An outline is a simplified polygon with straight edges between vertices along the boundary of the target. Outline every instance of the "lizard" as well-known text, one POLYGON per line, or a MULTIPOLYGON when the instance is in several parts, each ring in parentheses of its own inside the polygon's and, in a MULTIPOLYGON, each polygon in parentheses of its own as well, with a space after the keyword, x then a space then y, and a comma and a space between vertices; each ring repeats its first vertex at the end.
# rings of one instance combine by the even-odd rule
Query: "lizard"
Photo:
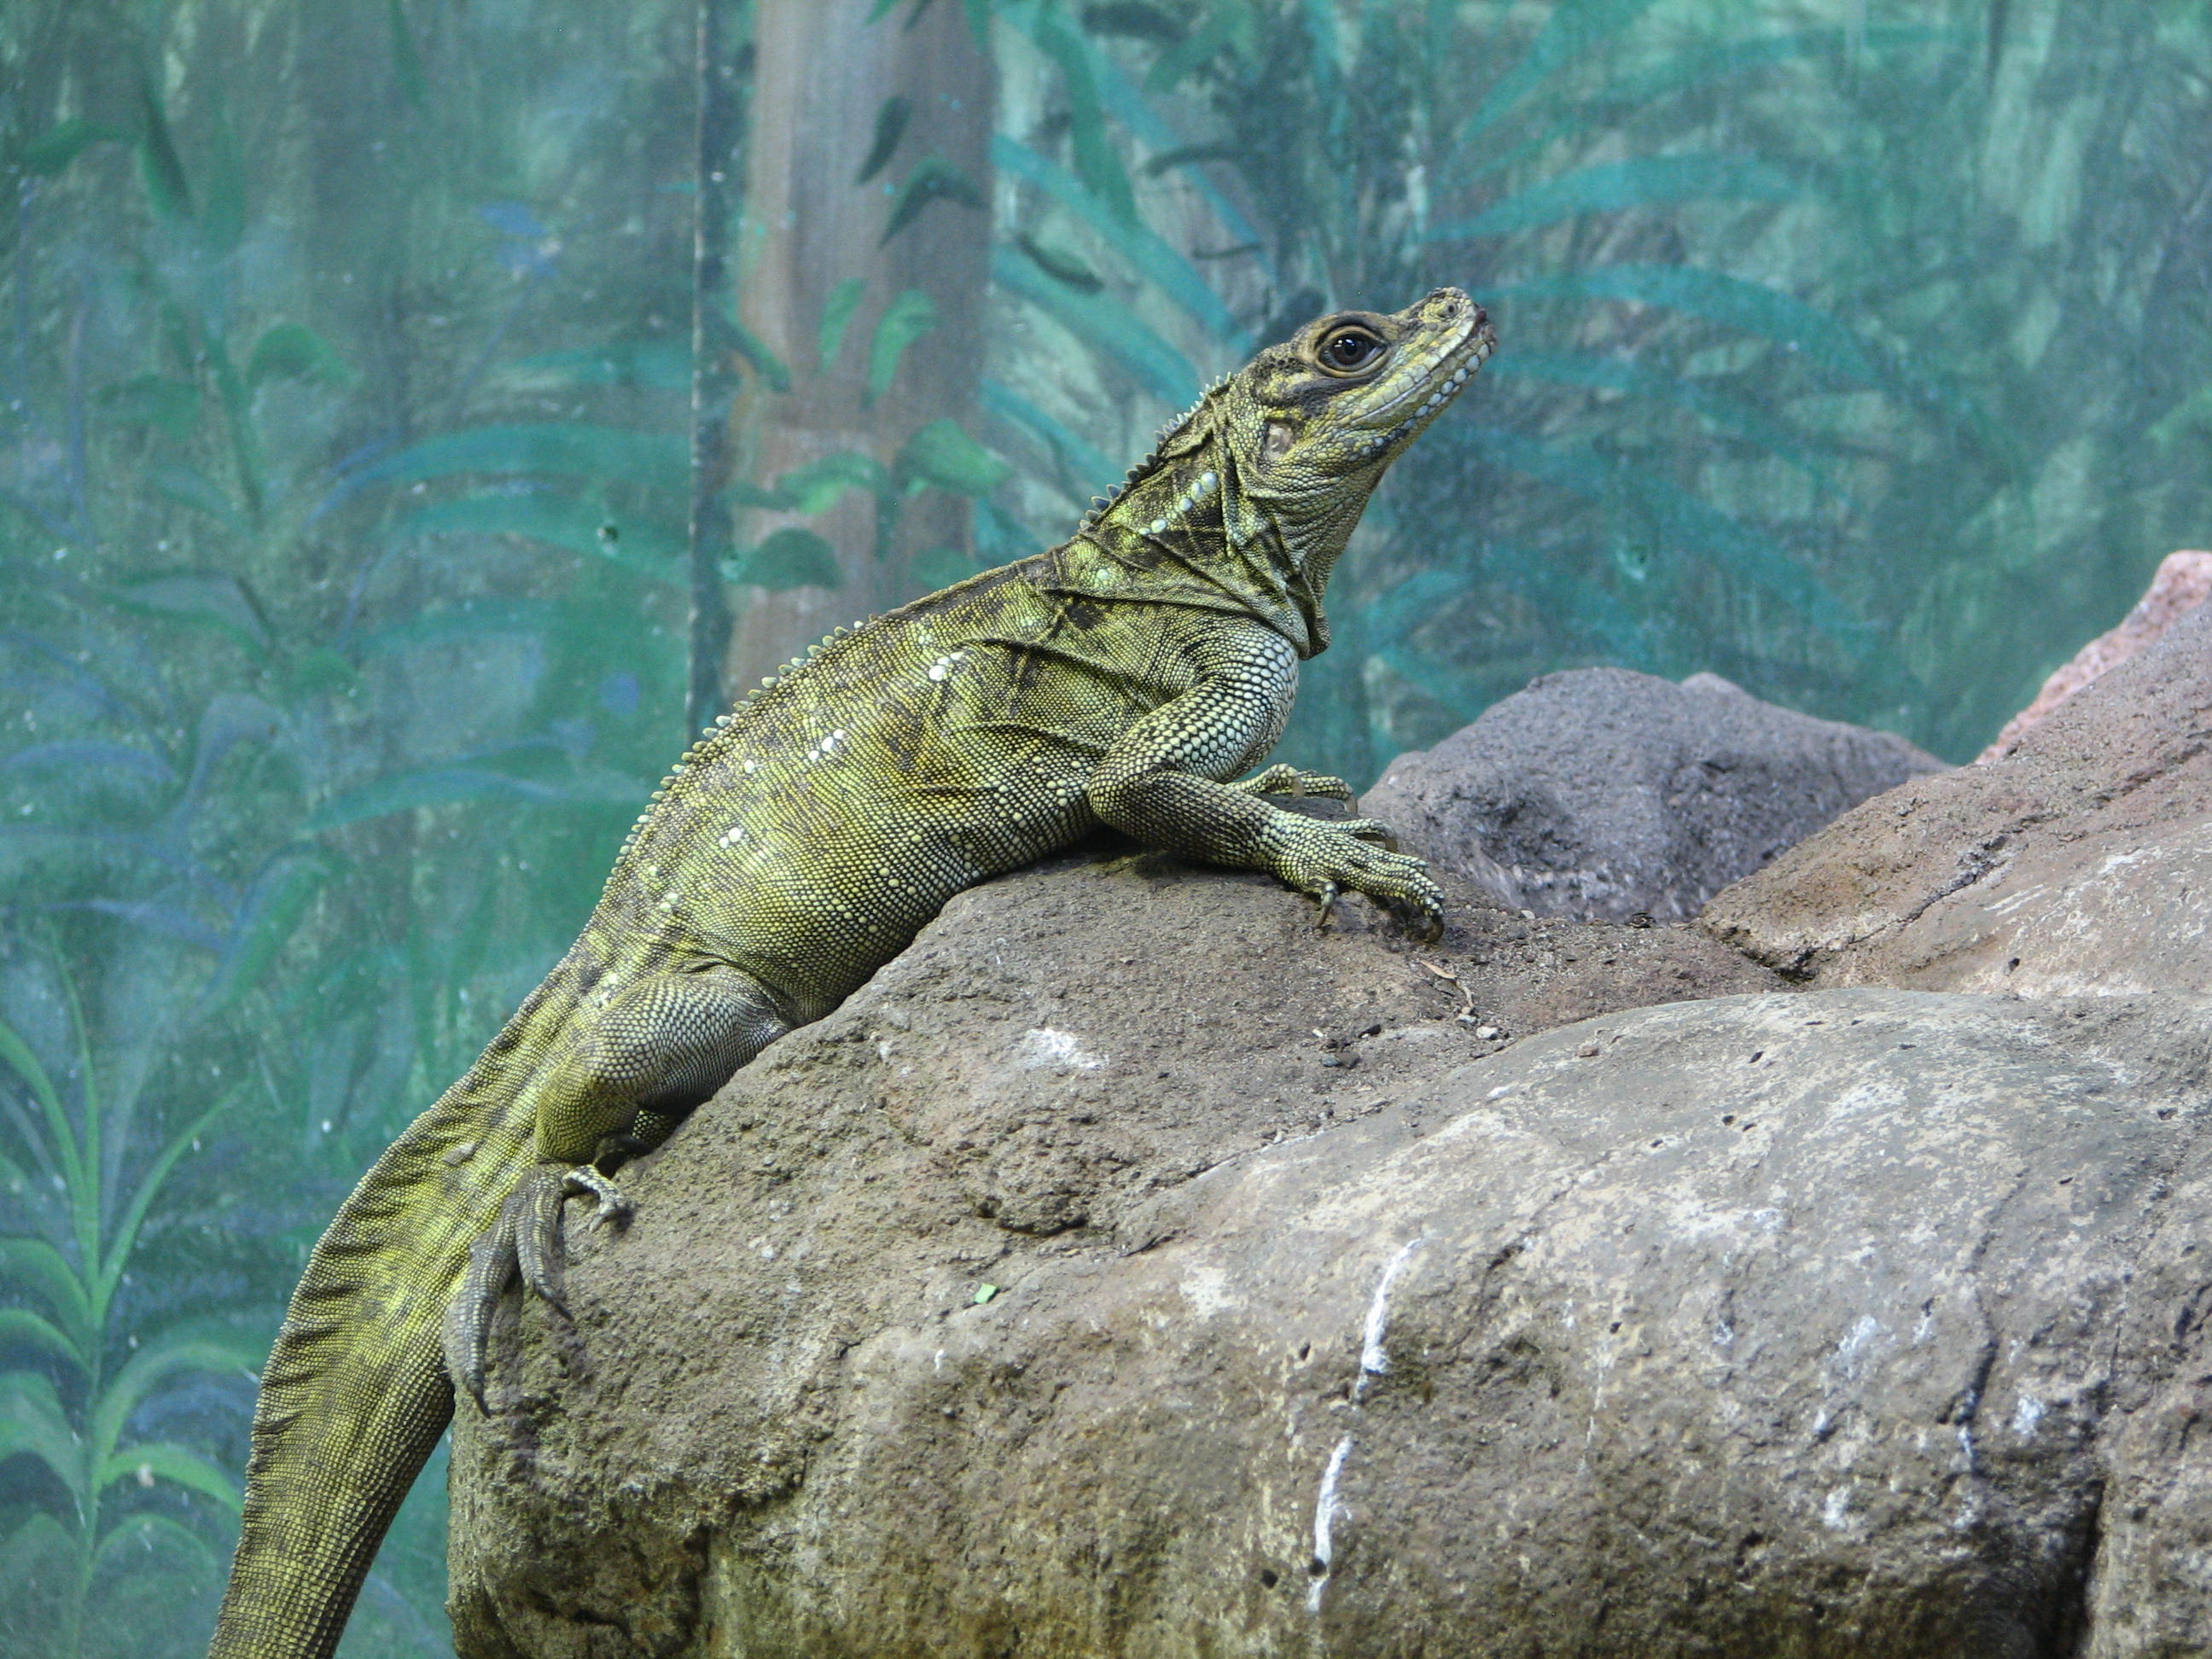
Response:
POLYGON ((210 1659, 320 1659, 332 1651, 391 1519, 465 1395, 483 1411, 491 1318, 514 1279, 559 1308, 563 1205, 571 1195, 593 1199, 592 1222, 617 1223, 630 1206, 611 1178, 623 1158, 653 1148, 768 1043, 829 1012, 905 946, 954 894, 1110 827, 1171 854, 1271 872, 1328 911, 1343 890, 1357 891, 1439 932, 1443 896, 1423 865, 1371 819, 1321 820, 1274 805, 1267 796, 1352 798, 1343 781, 1279 763, 1249 776, 1283 734, 1301 663, 1328 643, 1323 600, 1331 572, 1383 471, 1453 399, 1496 345, 1483 309, 1447 287, 1395 313, 1347 310, 1321 318, 1208 389, 1063 544, 835 634, 720 717, 678 763, 628 838, 581 935, 469 1069, 365 1175, 313 1250, 260 1377, 239 1540, 210 1659))

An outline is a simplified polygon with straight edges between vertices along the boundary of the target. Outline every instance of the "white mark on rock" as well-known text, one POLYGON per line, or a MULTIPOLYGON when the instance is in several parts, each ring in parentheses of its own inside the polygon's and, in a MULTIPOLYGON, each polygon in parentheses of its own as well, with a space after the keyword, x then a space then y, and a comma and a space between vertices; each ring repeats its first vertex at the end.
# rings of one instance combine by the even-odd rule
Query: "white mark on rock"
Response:
POLYGON ((2045 1409, 2044 1403, 2033 1396, 2023 1395, 2019 1398, 2011 1421, 2011 1426, 2014 1434, 2023 1438, 2032 1437, 2045 1409))
POLYGON ((1319 1613, 1333 1556, 1333 1525, 1341 1509, 1337 1494, 1342 1469, 1353 1445, 1352 1437, 1347 1435, 1334 1447, 1322 1480, 1316 1501, 1313 1527, 1313 1581, 1306 1601, 1309 1612, 1319 1613))
POLYGON ((1847 1531, 1851 1524, 1849 1509, 1849 1488, 1839 1486, 1830 1491, 1826 1496, 1822 1510, 1822 1522, 1832 1531, 1847 1531))
POLYGON ((1016 1046, 1017 1057, 1024 1070, 1056 1066, 1081 1070, 1097 1069, 1105 1064, 1103 1058, 1085 1049, 1075 1036, 1050 1028, 1034 1028, 1025 1032, 1016 1046))
POLYGON ((1200 1317, 1209 1317, 1232 1306, 1235 1301, 1229 1293, 1227 1275, 1221 1268, 1207 1267, 1195 1269, 1180 1281, 1177 1288, 1200 1317))
POLYGON ((1386 1373, 1390 1366, 1385 1346, 1390 1292, 1414 1252, 1426 1243, 1425 1238, 1416 1238, 1401 1246, 1385 1266, 1374 1289, 1364 1322, 1360 1376, 1356 1382, 1352 1397, 1355 1402, 1364 1399, 1371 1378, 1386 1373))

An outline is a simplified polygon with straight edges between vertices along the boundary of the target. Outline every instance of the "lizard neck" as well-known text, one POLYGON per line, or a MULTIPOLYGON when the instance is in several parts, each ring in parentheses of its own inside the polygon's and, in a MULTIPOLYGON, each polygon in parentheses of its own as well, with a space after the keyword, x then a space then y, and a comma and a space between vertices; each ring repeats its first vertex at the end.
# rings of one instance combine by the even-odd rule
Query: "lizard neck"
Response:
POLYGON ((1284 635, 1303 659, 1325 650, 1330 638, 1323 604, 1328 578, 1365 501, 1365 488, 1346 488, 1341 502, 1280 496, 1255 483, 1231 446, 1212 435, 1206 441, 1134 477, 1103 514, 1060 550, 1061 586, 1102 597, 1149 598, 1250 613, 1284 635))

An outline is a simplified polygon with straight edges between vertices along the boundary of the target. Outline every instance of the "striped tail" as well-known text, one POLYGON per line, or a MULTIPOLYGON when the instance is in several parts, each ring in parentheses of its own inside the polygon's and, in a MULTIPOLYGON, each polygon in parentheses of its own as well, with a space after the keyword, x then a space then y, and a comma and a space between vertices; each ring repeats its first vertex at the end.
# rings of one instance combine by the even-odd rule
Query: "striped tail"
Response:
POLYGON ((477 1066, 412 1125, 365 1176, 315 1248, 264 1371, 252 1433, 240 1540, 210 1659, 325 1659, 335 1650, 369 1565, 392 1518, 453 1414, 453 1395, 441 1354, 441 1326, 473 1243, 486 1231, 532 1160, 531 1118, 514 1080, 529 1065, 517 1052, 545 992, 542 987, 477 1066))

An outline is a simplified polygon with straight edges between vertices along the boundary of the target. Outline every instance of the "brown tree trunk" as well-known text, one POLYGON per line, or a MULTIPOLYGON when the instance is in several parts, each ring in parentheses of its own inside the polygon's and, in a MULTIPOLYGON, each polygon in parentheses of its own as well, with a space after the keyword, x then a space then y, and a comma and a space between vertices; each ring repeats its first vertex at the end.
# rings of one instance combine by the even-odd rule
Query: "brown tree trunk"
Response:
POLYGON ((723 678, 732 626, 720 565, 731 544, 729 426, 726 407, 733 388, 730 359, 714 346, 717 318, 726 301, 726 251, 729 200, 739 186, 735 174, 741 161, 742 87, 750 70, 737 62, 729 26, 732 0, 696 0, 697 151, 692 322, 691 498, 689 532, 690 604, 686 736, 699 732, 726 704, 723 678))
MULTIPOLYGON (((739 322, 792 372, 787 392, 749 369, 732 407, 733 439, 744 476, 764 486, 792 470, 841 452, 860 452, 888 465, 913 430, 940 416, 966 422, 974 399, 988 264, 988 211, 940 198, 884 241, 899 191, 925 157, 939 157, 969 179, 988 204, 994 89, 992 66, 954 0, 897 8, 870 24, 875 0, 763 0, 757 9, 743 225, 732 261, 739 322), (887 392, 870 402, 869 350, 884 308, 908 288, 929 296, 938 324, 906 350, 887 392), (817 347, 825 301, 840 283, 858 277, 867 285, 834 360, 824 368, 817 347), (907 100, 912 113, 895 152, 872 179, 855 183, 878 131, 879 113, 893 98, 907 100)), ((836 549, 842 587, 744 588, 744 611, 732 638, 726 684, 742 692, 836 625, 894 603, 902 595, 905 560, 928 546, 969 547, 971 515, 966 501, 932 490, 899 513, 894 533, 868 493, 856 489, 813 519, 756 508, 740 513, 735 532, 741 546, 792 524, 816 532, 836 549)))

